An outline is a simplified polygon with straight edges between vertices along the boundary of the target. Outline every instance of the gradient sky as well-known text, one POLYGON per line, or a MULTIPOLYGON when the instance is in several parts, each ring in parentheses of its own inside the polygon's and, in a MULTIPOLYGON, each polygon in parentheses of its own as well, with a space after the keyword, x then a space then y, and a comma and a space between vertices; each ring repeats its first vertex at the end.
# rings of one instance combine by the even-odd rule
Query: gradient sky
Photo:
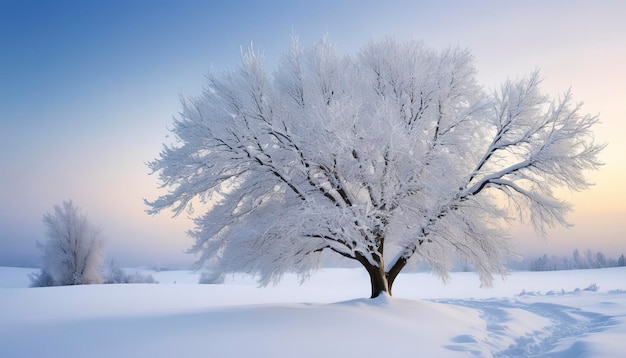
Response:
POLYGON ((577 101, 584 102, 583 112, 601 115, 602 124, 596 128, 596 139, 609 145, 600 158, 607 164, 600 171, 588 174, 596 186, 583 193, 562 192, 576 207, 570 218, 574 228, 552 230, 544 243, 522 225, 511 230, 521 254, 570 254, 575 248, 602 251, 614 259, 626 251, 626 142, 623 138, 626 132, 626 2, 622 1, 367 1, 50 1, 4 0, 0 2, 0 227, 0 265, 36 265, 40 259, 34 242, 45 240, 42 215, 64 200, 71 199, 85 211, 92 222, 102 227, 107 241, 107 257, 126 265, 166 265, 192 262, 193 258, 182 252, 192 244, 184 232, 192 226, 187 218, 172 219, 167 212, 154 217, 144 214, 143 198, 154 199, 159 195, 156 178, 149 175, 145 162, 154 159, 167 139, 167 127, 180 108, 179 96, 197 96, 211 67, 219 70, 238 66, 241 46, 246 47, 251 43, 265 54, 268 67, 274 67, 282 51, 289 46, 290 34, 297 34, 305 47, 327 33, 342 52, 354 52, 369 40, 391 35, 399 39, 418 39, 437 49, 457 44, 472 49, 481 83, 490 89, 508 78, 523 77, 538 67, 545 79, 543 89, 556 97, 571 87, 577 101))

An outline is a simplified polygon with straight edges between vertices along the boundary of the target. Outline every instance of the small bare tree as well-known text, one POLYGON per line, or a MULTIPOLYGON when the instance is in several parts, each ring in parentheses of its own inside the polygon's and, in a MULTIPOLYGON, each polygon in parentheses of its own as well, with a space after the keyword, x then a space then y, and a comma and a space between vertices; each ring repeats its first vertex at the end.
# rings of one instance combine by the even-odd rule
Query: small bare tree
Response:
POLYGON ((33 286, 49 286, 91 284, 102 283, 101 272, 104 257, 103 252, 104 242, 101 236, 101 230, 88 221, 87 216, 81 212, 80 208, 76 206, 70 201, 64 201, 61 206, 55 204, 53 213, 46 213, 43 218, 44 223, 47 229, 46 234, 48 240, 43 243, 38 243, 38 247, 43 251, 43 263, 41 272, 31 278, 33 286))

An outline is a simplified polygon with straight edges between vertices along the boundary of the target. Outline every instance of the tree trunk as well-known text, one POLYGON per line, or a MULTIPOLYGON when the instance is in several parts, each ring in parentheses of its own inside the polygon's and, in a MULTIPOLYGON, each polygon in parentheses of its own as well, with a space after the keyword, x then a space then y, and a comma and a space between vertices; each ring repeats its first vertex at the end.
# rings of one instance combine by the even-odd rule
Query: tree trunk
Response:
POLYGON ((366 269, 370 277, 371 287, 371 298, 375 298, 384 293, 391 295, 390 287, 388 284, 387 278, 383 268, 369 265, 366 269))
POLYGON ((407 259, 402 257, 401 258, 397 260, 395 264, 394 264, 386 275, 387 280, 388 284, 388 291, 391 296, 391 289, 395 280, 398 275, 406 265, 407 263, 407 259))
POLYGON ((357 259, 364 267, 368 273, 370 278, 371 288, 371 298, 375 298, 384 293, 391 295, 391 286, 387 279, 387 275, 385 271, 384 264, 382 257, 378 256, 374 256, 375 261, 377 261, 378 265, 374 265, 368 261, 365 257, 361 255, 357 255, 357 259))

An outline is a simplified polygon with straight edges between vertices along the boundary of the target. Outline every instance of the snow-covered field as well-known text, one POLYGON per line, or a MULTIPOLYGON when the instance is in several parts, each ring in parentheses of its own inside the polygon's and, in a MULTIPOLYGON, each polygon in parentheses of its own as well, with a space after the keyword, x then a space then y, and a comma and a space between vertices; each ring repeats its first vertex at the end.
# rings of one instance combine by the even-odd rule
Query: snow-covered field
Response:
POLYGON ((244 276, 230 277, 224 285, 197 285, 198 274, 185 271, 141 272, 152 274, 161 284, 102 285, 42 288, 27 288, 30 269, 0 267, 0 357, 290 357, 624 357, 626 353, 626 268, 549 272, 514 272, 504 281, 497 280, 493 289, 481 289, 474 273, 455 273, 447 286, 428 273, 410 273, 401 275, 394 286, 394 298, 365 299, 369 295, 368 279, 364 271, 359 269, 324 269, 300 286, 295 277, 288 276, 276 287, 258 288, 252 278, 244 276), (583 290, 595 284, 597 291, 583 290))

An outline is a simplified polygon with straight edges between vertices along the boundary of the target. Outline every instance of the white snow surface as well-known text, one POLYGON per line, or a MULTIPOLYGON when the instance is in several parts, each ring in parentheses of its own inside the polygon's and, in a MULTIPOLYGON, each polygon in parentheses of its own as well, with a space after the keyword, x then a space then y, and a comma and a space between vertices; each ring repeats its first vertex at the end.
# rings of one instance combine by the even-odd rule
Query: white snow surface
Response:
POLYGON ((394 287, 394 297, 369 298, 369 281, 364 269, 324 268, 300 286, 295 276, 287 275, 279 285, 259 288, 251 276, 232 276, 222 285, 197 285, 199 274, 187 271, 140 271, 154 276, 161 284, 92 285, 42 288, 28 288, 28 275, 33 269, 0 267, 0 357, 290 357, 624 357, 626 347, 626 268, 545 272, 514 272, 504 280, 496 280, 494 288, 481 289, 475 273, 453 273, 447 285, 428 273, 408 273, 399 275, 394 287), (597 291, 584 291, 593 284, 597 285, 597 291))

